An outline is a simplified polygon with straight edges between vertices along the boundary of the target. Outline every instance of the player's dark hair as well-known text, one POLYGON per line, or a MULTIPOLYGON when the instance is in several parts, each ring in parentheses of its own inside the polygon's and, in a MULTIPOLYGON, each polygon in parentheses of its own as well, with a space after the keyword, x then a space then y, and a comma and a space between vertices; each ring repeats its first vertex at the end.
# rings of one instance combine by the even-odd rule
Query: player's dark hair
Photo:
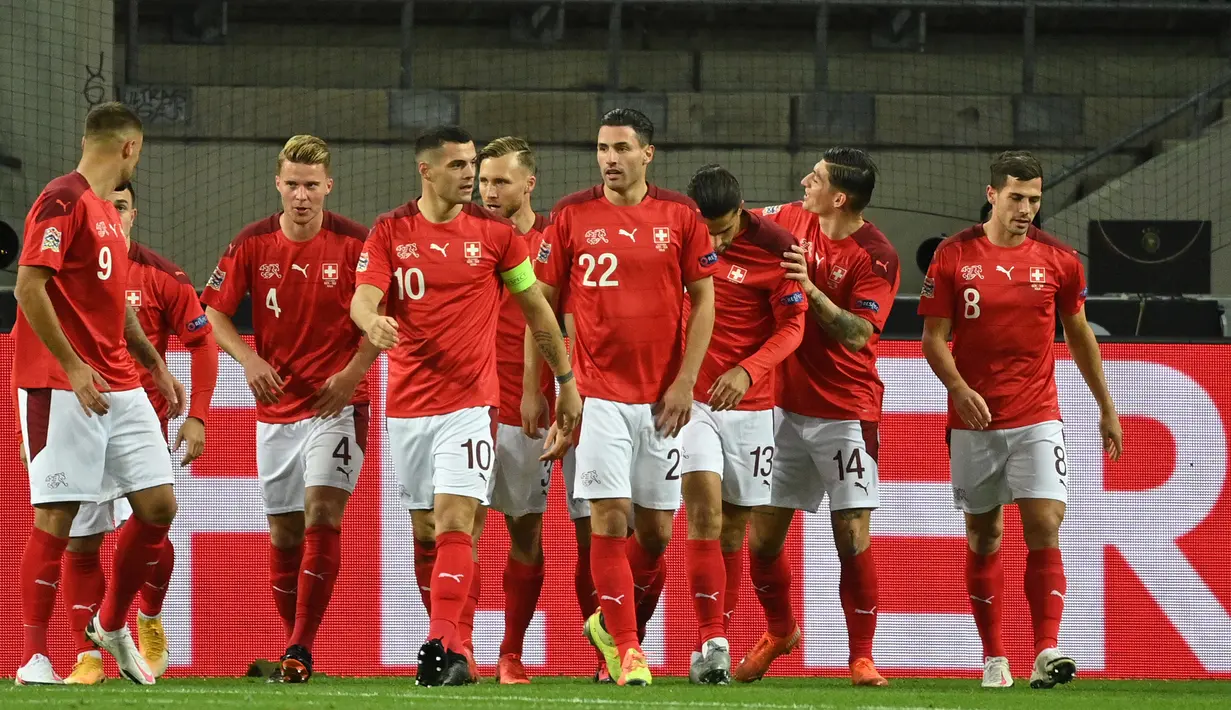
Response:
POLYGON ((139 116, 130 108, 119 102, 106 102, 93 107, 88 113, 85 122, 85 137, 91 139, 112 139, 131 131, 139 133, 143 131, 143 125, 139 116))
POLYGON ((653 140, 654 127, 650 119, 638 110, 630 108, 615 108, 605 113, 600 120, 600 126, 619 126, 632 128, 642 146, 650 146, 653 140))
POLYGON ((712 219, 729 214, 739 208, 742 202, 742 190, 737 178, 727 169, 717 164, 709 164, 698 169, 691 178, 687 187, 687 194, 697 205, 702 216, 707 219, 712 219))
POLYGON ((829 184, 847 196, 846 208, 849 212, 860 213, 868 206, 874 192, 878 170, 868 154, 860 149, 848 147, 834 147, 825 151, 821 158, 827 165, 829 184))
POLYGON ((1028 151, 1015 150, 1000 153, 991 163, 989 185, 996 190, 1002 189, 1007 184, 1009 176, 1021 181, 1027 181, 1043 178, 1043 171, 1040 161, 1028 151))
POLYGON ((126 182, 115 188, 115 192, 129 191, 132 197, 131 203, 135 206, 136 196, 135 188, 131 182, 126 182))
POLYGON ((425 152, 442 148, 445 144, 452 143, 464 144, 473 142, 472 136, 461 127, 454 125, 445 125, 435 127, 420 135, 415 141, 415 154, 417 159, 425 152))

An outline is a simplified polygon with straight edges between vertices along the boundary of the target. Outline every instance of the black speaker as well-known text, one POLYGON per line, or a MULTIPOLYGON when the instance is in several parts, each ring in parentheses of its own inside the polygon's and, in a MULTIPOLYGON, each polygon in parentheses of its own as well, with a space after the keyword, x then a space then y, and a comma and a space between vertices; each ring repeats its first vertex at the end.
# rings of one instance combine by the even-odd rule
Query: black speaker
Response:
POLYGON ((1091 220, 1088 227, 1089 245, 1089 270, 1088 285, 1090 294, 1126 293, 1159 295, 1208 294, 1211 289, 1211 259, 1212 229, 1210 221, 1158 220, 1141 221, 1091 220))

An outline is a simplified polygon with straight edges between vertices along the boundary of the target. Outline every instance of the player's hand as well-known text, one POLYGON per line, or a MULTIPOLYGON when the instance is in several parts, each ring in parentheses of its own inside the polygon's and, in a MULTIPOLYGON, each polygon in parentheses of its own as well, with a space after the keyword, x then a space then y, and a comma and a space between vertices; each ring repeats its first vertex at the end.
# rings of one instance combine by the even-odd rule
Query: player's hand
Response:
POLYGON ((658 432, 664 437, 669 438, 677 436, 682 429, 690 420, 693 401, 692 387, 688 382, 677 379, 670 387, 659 402, 654 405, 652 411, 655 416, 655 422, 658 432))
POLYGON ((1122 431, 1116 411, 1102 412, 1100 417, 1099 428, 1105 451, 1112 461, 1117 461, 1123 452, 1122 431))
POLYGON ((714 411, 722 411, 731 410, 738 406, 752 384, 751 375, 741 366, 736 366, 725 373, 717 379, 708 391, 711 396, 709 404, 714 411))
POLYGON ((563 457, 572 444, 573 438, 572 434, 564 433, 557 423, 553 423, 549 429, 547 437, 544 443, 543 453, 539 458, 540 461, 558 460, 563 457))
POLYGON ((312 406, 319 418, 330 419, 339 416, 344 408, 349 405, 360 382, 363 377, 355 377, 345 369, 328 378, 323 387, 319 390, 312 406))
POLYGON ((185 453, 181 462, 181 466, 187 466, 203 454, 205 442, 205 425, 201 420, 195 417, 189 417, 181 424, 173 450, 179 450, 182 445, 186 445, 185 453))
POLYGON ((807 265, 807 258, 805 250, 800 245, 793 245, 789 251, 783 253, 783 260, 780 265, 784 268, 786 278, 800 283, 802 289, 807 294, 816 289, 808 274, 807 265))
POLYGON ((101 416, 106 414, 109 409, 109 403, 102 393, 110 391, 110 387, 105 381, 94 369, 82 362, 78 367, 66 372, 69 382, 88 419, 92 412, 101 416))
POLYGON ((384 352, 396 346, 398 339, 398 325, 395 319, 387 316, 378 315, 372 319, 366 333, 371 343, 384 352))
POLYGON ((547 400, 543 393, 537 389, 528 389, 523 392, 521 403, 521 410, 522 431, 525 436, 535 440, 542 438, 538 431, 546 424, 548 405, 547 400))
POLYGON ((991 416, 990 411, 984 399, 976 392, 967 385, 954 390, 951 395, 955 410, 966 425, 976 430, 984 430, 991 422, 991 416))
POLYGON ((169 404, 168 419, 173 419, 178 417, 184 412, 187 395, 183 384, 170 374, 169 370, 164 367, 152 373, 154 382, 160 393, 169 404))
POLYGON ((268 362, 258 356, 254 355, 243 364, 248 385, 258 402, 269 405, 275 404, 284 394, 283 387, 284 381, 268 362))
POLYGON ((559 428, 566 436, 571 434, 577 427, 581 419, 582 405, 582 400, 577 388, 575 378, 561 385, 556 403, 555 420, 559 428))

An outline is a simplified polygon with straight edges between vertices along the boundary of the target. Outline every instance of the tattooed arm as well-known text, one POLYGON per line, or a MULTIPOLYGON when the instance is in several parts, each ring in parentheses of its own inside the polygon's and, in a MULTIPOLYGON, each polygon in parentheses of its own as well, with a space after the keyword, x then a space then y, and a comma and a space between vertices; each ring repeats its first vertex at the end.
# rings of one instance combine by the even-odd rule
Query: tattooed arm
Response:
POLYGON ((814 284, 808 276, 806 259, 802 247, 796 246, 784 254, 783 266, 786 271, 786 278, 799 282, 809 303, 809 309, 812 317, 824 331, 851 351, 858 351, 866 345, 876 329, 871 322, 839 307, 814 284))

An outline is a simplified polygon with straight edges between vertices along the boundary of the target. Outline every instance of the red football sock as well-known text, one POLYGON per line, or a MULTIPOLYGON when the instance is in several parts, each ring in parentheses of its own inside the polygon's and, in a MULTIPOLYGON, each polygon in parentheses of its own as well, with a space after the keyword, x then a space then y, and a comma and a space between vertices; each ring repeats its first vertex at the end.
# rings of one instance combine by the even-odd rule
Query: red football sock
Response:
POLYGON ((436 560, 430 585, 431 611, 428 639, 440 639, 447 649, 459 653, 464 651, 463 639, 459 631, 460 620, 469 597, 474 575, 473 542, 471 535, 464 532, 446 532, 438 535, 436 541, 436 560))
POLYGON ((726 570, 723 561, 719 540, 698 540, 688 539, 686 543, 686 562, 693 595, 698 627, 698 649, 708 640, 724 637, 723 614, 723 595, 726 585, 726 570))
POLYGON ((1028 551, 1024 584, 1032 619, 1034 634, 1034 650, 1036 655, 1045 649, 1057 647, 1058 635, 1064 608, 1064 595, 1068 592, 1061 551, 1055 548, 1028 551))
POLYGON ((579 546, 577 552, 577 559, 574 578, 576 596, 582 618, 587 620, 598 608, 598 602, 591 570, 591 556, 589 546, 579 546))
POLYGON ((148 618, 158 616, 162 609, 174 568, 175 553, 171 541, 167 537, 160 548, 158 562, 153 567, 148 578, 142 587, 139 608, 142 615, 148 618))
POLYGON ((150 575, 152 563, 156 563, 169 530, 170 525, 153 525, 132 516, 119 531, 113 563, 113 572, 99 614, 99 622, 102 627, 101 631, 115 631, 125 626, 134 599, 150 575))
POLYGON ((1001 627, 1001 609, 1003 585, 1003 574, 998 552, 987 555, 980 555, 967 548, 966 573, 967 589, 975 622, 983 645, 984 657, 1002 657, 1006 655, 1002 640, 1001 627))
POLYGON ((544 564, 526 565, 510 558, 507 563, 503 577, 503 586, 505 594, 505 631, 500 650, 502 656, 510 653, 520 655, 523 651, 526 630, 531 622, 540 596, 544 577, 544 564))
POLYGON ((591 566, 606 628, 616 642, 621 660, 630 648, 640 649, 637 636, 637 620, 634 602, 633 576, 627 558, 627 543, 625 538, 593 534, 591 545, 591 566))
POLYGON ((852 557, 840 557, 841 567, 839 594, 845 617, 848 633, 849 663, 861 658, 872 659, 873 643, 877 622, 878 590, 877 571, 872 553, 870 548, 852 557))
POLYGON ((722 553, 726 579, 726 585, 724 593, 723 616, 724 635, 728 635, 734 612, 738 604, 744 569, 744 553, 742 549, 735 552, 726 552, 722 553))
POLYGON ((61 573, 61 558, 68 544, 68 538, 61 539, 34 527, 27 542, 21 562, 20 575, 20 586, 22 598, 22 617, 24 630, 23 663, 37 653, 49 656, 47 644, 47 628, 54 611, 57 590, 61 573))
POLYGON ((627 538, 626 548, 630 569, 633 575, 638 640, 643 640, 646 633, 646 626, 656 611, 666 580, 666 565, 665 555, 652 556, 639 542, 635 534, 627 538))
POLYGON ((784 554, 780 553, 772 557, 761 557, 755 554, 749 555, 749 570, 750 578, 766 617, 768 632, 775 637, 782 638, 788 637, 795 632, 797 624, 794 618, 791 600, 791 571, 784 554))
POLYGON ((481 570, 479 563, 476 559, 473 564, 470 589, 460 618, 458 626, 464 648, 473 651, 473 638, 474 620, 482 589, 481 570))
POLYGON ((306 528, 295 614, 295 624, 287 645, 299 645, 311 649, 332 595, 340 568, 341 546, 341 531, 324 523, 306 528))
POLYGON ((436 545, 434 541, 421 541, 417 539, 414 542, 414 570, 417 584, 425 611, 430 615, 431 611, 431 592, 433 571, 436 560, 436 545))
POLYGON ((293 633, 296 616, 298 580, 300 568, 304 553, 303 544, 290 548, 281 548, 270 546, 270 582, 273 600, 279 616, 283 623, 287 639, 293 633))
POLYGON ((61 581, 64 593, 63 601, 73 644, 76 653, 95 650, 95 646, 87 637, 85 632, 88 624, 98 610, 106 592, 106 579, 101 566, 100 555, 98 551, 81 553, 68 551, 64 555, 61 581))

